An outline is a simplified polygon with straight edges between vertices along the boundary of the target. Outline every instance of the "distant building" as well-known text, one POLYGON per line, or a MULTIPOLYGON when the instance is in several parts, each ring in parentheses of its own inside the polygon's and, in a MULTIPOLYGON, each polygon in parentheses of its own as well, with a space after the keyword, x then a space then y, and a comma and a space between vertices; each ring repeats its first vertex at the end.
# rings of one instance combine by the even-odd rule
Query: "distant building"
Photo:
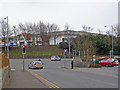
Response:
MULTIPOLYGON (((74 38, 75 38, 79 35, 81 35, 90 34, 88 32, 80 31, 66 30, 67 31, 63 31, 51 32, 50 34, 49 45, 56 45, 60 43, 61 42, 67 42, 68 40, 69 37, 71 42, 72 42, 74 38)), ((95 35, 97 34, 93 33, 91 33, 95 35)))
MULTIPOLYGON (((41 35, 42 34, 32 34, 26 33, 20 34, 16 36, 13 36, 9 37, 9 43, 12 47, 12 45, 17 45, 19 46, 24 45, 28 45, 32 46, 35 45, 33 46, 38 45, 57 45, 61 42, 68 42, 68 39, 72 42, 74 39, 75 38, 79 35, 85 35, 90 34, 90 33, 82 31, 77 31, 69 30, 65 30, 67 31, 63 31, 51 32, 47 34, 47 32, 45 35, 45 33, 41 35)), ((3 38, 2 43, 0 40, 0 42, 3 46, 4 42, 4 39, 7 39, 5 38, 3 38)), ((96 35, 96 33, 91 33, 92 35, 96 35)))
POLYGON ((27 45, 31 45, 29 46, 34 45, 49 45, 49 40, 47 36, 48 35, 44 35, 42 36, 38 34, 34 35, 35 34, 25 34, 27 33, 23 34, 17 35, 17 44, 20 45, 24 45, 22 44, 27 45))

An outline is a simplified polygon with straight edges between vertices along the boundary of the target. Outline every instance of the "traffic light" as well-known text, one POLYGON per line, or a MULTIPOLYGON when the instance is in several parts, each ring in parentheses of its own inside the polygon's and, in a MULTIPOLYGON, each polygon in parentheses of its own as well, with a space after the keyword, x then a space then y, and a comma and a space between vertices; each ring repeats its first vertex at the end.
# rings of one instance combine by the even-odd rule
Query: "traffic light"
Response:
POLYGON ((67 49, 64 50, 64 55, 67 56, 67 49))
POLYGON ((23 50, 22 48, 23 51, 23 54, 25 54, 25 46, 23 46, 23 50))

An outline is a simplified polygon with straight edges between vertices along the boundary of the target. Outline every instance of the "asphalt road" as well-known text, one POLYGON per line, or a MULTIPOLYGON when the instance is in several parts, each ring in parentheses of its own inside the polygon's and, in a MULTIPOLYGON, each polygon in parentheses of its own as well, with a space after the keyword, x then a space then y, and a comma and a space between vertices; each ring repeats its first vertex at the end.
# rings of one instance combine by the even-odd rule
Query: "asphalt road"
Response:
MULTIPOLYGON (((97 74, 95 73, 85 71, 87 72, 85 72, 77 69, 77 70, 75 69, 71 70, 70 67, 70 61, 68 60, 66 60, 66 64, 64 60, 60 61, 54 61, 46 60, 42 60, 44 63, 44 68, 42 69, 36 69, 32 70, 31 68, 31 70, 36 73, 48 80, 55 84, 56 85, 62 88, 118 88, 118 78, 113 76, 107 75, 109 76, 105 75, 99 74, 97 72, 97 74), (67 68, 62 68, 65 66, 65 64, 67 68)), ((11 68, 20 69, 22 69, 22 60, 20 59, 17 60, 13 59, 15 60, 10 60, 11 68)), ((25 67, 28 68, 28 64, 31 60, 30 58, 29 60, 25 60, 25 67)), ((113 68, 109 69, 111 73, 111 70, 113 70, 114 66, 113 68)), ((106 73, 101 71, 100 71, 100 73, 106 73)))

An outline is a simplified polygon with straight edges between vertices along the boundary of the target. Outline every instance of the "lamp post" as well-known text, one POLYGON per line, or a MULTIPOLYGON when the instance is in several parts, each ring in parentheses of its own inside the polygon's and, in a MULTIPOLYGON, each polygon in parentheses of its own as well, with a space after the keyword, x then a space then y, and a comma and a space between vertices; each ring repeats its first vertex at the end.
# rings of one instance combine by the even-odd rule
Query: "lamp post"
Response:
MULTIPOLYGON (((108 25, 111 27, 112 31, 112 58, 113 56, 114 52, 113 54, 114 50, 113 52, 114 49, 113 42, 113 28, 114 30, 113 25, 108 25)), ((105 26, 103 27, 107 27, 109 26, 105 26)))
POLYGON ((5 18, 3 19, 7 19, 7 54, 9 60, 9 46, 8 33, 8 16, 5 18))
MULTIPOLYGON (((9 38, 8 33, 8 15, 7 17, 3 19, 7 20, 7 52, 8 60, 9 66, 8 64, 9 72, 10 74, 10 68, 9 55, 9 41, 8 36, 9 38)), ((9 73, 9 77, 10 79, 10 75, 9 73)))

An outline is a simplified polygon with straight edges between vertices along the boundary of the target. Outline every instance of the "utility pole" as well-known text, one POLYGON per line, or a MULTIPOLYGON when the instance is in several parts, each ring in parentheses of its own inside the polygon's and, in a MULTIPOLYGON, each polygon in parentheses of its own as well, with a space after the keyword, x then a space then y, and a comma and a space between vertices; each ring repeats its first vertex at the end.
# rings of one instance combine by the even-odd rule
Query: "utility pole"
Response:
POLYGON ((112 30, 112 58, 113 56, 113 47, 114 49, 113 44, 113 26, 111 24, 112 30))

